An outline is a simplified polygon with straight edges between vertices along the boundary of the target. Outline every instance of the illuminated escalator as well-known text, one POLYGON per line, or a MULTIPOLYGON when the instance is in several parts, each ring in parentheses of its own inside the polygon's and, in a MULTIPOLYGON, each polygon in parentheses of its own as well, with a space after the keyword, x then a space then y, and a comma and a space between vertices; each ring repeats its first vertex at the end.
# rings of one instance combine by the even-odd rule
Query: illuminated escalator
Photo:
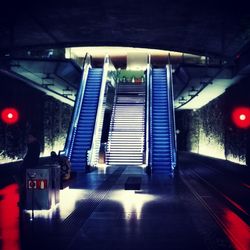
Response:
POLYGON ((168 95, 167 74, 166 69, 152 69, 152 81, 151 104, 151 155, 152 173, 159 173, 172 174, 172 163, 173 158, 172 156, 171 131, 171 122, 169 94, 168 95))
POLYGON ((91 68, 88 75, 82 103, 83 104, 79 105, 80 110, 78 122, 75 130, 74 141, 73 139, 70 155, 70 159, 72 166, 72 170, 85 170, 87 163, 87 151, 90 149, 94 130, 97 111, 102 80, 103 69, 99 68, 91 68))

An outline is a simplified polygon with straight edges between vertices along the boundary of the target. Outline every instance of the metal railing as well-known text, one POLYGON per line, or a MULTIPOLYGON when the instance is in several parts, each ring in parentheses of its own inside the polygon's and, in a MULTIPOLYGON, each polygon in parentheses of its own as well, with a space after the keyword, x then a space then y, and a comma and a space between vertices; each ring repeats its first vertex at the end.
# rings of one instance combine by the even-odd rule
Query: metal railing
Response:
POLYGON ((117 93, 119 85, 117 83, 116 85, 114 99, 112 110, 112 112, 110 124, 109 129, 108 144, 106 150, 106 154, 110 152, 110 146, 109 139, 112 138, 112 133, 114 125, 115 113, 116 113, 115 109, 116 111, 117 97, 117 93))
POLYGON ((91 148, 88 152, 88 165, 91 166, 96 166, 98 162, 99 156, 99 152, 101 144, 101 138, 103 123, 104 118, 105 108, 104 98, 107 81, 109 69, 109 66, 110 60, 108 55, 106 55, 104 59, 103 73, 102 76, 101 88, 99 98, 98 106, 96 115, 95 126, 92 141, 91 148))
POLYGON ((85 91, 86 84, 89 72, 89 70, 91 67, 91 56, 87 53, 84 62, 83 73, 81 82, 77 95, 74 107, 73 114, 71 121, 71 125, 69 131, 67 135, 66 144, 64 150, 60 153, 65 154, 70 160, 72 151, 74 139, 75 139, 76 131, 79 119, 81 108, 85 91))
POLYGON ((170 63, 166 66, 167 80, 168 96, 169 106, 168 104, 169 112, 169 120, 170 132, 171 150, 171 154, 172 160, 171 158, 172 164, 172 169, 174 169, 176 165, 176 141, 175 122, 174 105, 173 90, 173 86, 172 71, 172 67, 170 63))

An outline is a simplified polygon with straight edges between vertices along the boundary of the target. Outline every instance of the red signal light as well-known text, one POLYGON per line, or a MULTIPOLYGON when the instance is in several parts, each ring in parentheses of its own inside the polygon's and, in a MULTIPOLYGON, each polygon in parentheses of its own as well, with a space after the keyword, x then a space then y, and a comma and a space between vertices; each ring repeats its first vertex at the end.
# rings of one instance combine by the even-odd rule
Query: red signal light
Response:
POLYGON ((14 108, 5 108, 1 113, 1 118, 4 123, 11 124, 15 124, 19 119, 19 115, 18 111, 14 108))
POLYGON ((239 128, 249 128, 250 126, 250 108, 248 107, 238 107, 233 110, 231 118, 235 125, 239 128))

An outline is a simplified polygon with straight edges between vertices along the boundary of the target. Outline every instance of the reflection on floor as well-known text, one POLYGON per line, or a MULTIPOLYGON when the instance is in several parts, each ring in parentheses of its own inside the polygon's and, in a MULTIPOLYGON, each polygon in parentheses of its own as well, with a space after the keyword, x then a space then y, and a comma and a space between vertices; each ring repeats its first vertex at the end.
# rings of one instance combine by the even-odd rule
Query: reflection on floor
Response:
POLYGON ((2 250, 19 250, 20 248, 20 243, 19 220, 19 209, 17 205, 19 201, 18 185, 15 183, 11 183, 13 184, 8 185, 0 190, 0 230, 1 242, 2 250))
POLYGON ((32 221, 31 211, 19 210, 18 203, 19 199, 17 183, 10 183, 2 188, 0 192, 0 226, 1 246, 3 250, 64 249, 76 250, 83 249, 113 250, 126 249, 151 249, 155 250, 166 249, 190 249, 194 250, 213 249, 247 249, 250 243, 249 234, 249 225, 239 214, 229 207, 209 189, 191 175, 190 166, 202 166, 184 157, 181 161, 182 168, 179 175, 172 177, 161 175, 147 176, 140 167, 112 167, 87 174, 79 173, 69 186, 60 192, 60 203, 48 211, 35 211, 32 221), (124 190, 124 185, 129 177, 139 177, 141 181, 141 190, 124 190))

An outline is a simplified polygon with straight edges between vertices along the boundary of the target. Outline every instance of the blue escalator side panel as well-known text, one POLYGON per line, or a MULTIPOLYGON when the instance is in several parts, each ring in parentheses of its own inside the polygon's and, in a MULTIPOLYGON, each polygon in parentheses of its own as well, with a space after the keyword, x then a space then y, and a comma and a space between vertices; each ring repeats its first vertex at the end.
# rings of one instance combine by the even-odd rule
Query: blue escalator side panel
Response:
POLYGON ((151 95, 152 101, 152 118, 151 122, 152 130, 151 142, 152 148, 152 173, 162 173, 171 174, 172 172, 171 161, 172 157, 171 156, 170 127, 170 123, 168 94, 166 69, 153 69, 152 74, 152 91, 151 95))
POLYGON ((87 162, 87 152, 91 146, 94 129, 100 92, 101 86, 103 69, 98 68, 90 69, 87 80, 85 90, 82 104, 78 123, 74 142, 70 161, 71 161, 73 171, 74 170, 84 170, 86 166, 87 162))

